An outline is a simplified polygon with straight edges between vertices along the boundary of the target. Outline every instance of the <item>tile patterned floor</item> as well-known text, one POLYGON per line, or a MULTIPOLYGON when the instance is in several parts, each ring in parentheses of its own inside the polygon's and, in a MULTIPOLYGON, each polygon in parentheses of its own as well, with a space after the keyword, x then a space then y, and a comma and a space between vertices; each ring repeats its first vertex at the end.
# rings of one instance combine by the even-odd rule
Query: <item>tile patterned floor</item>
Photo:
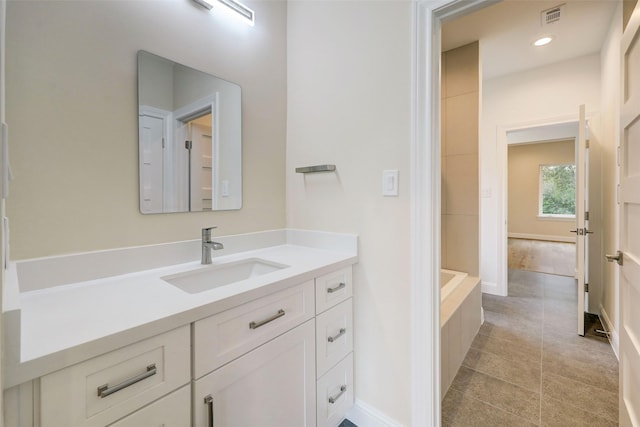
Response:
POLYGON ((585 337, 580 337, 575 333, 577 313, 575 282, 573 278, 519 270, 509 270, 509 297, 483 295, 485 320, 442 404, 442 426, 618 426, 618 362, 607 340, 594 332, 601 325, 591 324, 585 337))

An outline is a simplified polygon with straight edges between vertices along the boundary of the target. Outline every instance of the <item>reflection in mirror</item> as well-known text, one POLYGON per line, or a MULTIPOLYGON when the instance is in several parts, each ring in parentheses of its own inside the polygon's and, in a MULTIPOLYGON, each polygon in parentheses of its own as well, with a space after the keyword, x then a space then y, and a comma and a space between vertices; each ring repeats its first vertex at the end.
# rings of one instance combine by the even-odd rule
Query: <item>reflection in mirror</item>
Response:
POLYGON ((144 51, 138 51, 139 148, 139 167, 140 209, 142 213, 159 213, 240 209, 242 205, 241 138, 241 88, 237 85, 144 51))

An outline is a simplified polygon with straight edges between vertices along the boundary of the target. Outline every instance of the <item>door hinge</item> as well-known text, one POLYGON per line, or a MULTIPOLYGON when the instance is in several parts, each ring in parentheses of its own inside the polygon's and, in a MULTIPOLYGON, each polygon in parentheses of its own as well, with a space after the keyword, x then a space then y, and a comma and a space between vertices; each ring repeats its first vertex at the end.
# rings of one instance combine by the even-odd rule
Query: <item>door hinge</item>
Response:
POLYGON ((163 136, 162 141, 162 147, 164 150, 165 146, 165 139, 163 136))
POLYGON ((585 211, 585 220, 588 221, 589 219, 589 211, 585 211))
POLYGON ((584 291, 587 292, 589 292, 589 283, 585 283, 584 287, 584 291))
POLYGON ((193 145, 192 141, 188 140, 186 140, 185 143, 185 149, 190 150, 192 149, 192 145, 193 145))
POLYGON ((587 139, 585 142, 585 148, 588 149, 590 148, 590 141, 587 139))

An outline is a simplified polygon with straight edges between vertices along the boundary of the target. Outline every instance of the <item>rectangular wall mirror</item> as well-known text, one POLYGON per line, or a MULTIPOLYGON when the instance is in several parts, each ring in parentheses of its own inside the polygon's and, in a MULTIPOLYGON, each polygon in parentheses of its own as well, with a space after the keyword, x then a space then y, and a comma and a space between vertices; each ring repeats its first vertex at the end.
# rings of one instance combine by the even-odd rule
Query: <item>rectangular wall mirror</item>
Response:
POLYGON ((139 171, 140 210, 143 214, 240 209, 242 205, 241 89, 238 85, 147 52, 138 51, 139 171))

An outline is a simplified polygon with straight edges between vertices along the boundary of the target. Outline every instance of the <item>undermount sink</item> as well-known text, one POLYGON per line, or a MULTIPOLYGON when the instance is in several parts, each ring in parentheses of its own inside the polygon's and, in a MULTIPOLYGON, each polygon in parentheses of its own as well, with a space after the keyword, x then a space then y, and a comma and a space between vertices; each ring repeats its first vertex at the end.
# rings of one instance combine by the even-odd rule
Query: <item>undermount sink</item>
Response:
POLYGON ((161 279, 174 286, 188 293, 199 293, 219 287, 228 285, 257 276, 261 276, 288 267, 287 265, 280 264, 257 258, 252 258, 244 260, 217 265, 214 265, 196 270, 163 277, 161 279))

